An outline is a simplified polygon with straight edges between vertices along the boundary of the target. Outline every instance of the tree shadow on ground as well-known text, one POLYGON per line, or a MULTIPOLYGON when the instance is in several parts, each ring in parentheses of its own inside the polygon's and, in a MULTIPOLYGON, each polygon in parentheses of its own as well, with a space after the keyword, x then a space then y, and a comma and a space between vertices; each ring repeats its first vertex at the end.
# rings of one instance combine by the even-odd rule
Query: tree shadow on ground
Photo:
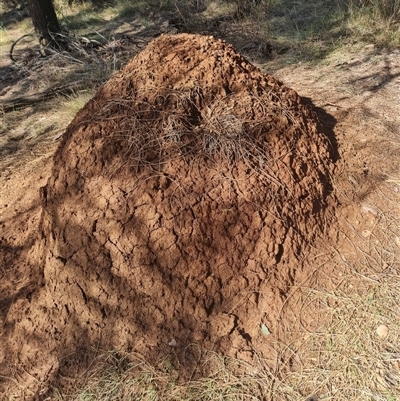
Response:
POLYGON ((20 7, 6 11, 0 14, 0 22, 1 20, 0 27, 3 29, 7 28, 12 25, 19 22, 23 21, 25 19, 29 18, 27 7, 22 6, 20 7))
POLYGON ((348 17, 347 6, 338 2, 333 2, 329 0, 321 0, 313 2, 287 0, 283 0, 271 7, 268 15, 272 44, 277 54, 281 56, 280 65, 302 62, 318 63, 328 56, 340 44, 342 39, 349 35, 344 26, 344 22, 348 17))

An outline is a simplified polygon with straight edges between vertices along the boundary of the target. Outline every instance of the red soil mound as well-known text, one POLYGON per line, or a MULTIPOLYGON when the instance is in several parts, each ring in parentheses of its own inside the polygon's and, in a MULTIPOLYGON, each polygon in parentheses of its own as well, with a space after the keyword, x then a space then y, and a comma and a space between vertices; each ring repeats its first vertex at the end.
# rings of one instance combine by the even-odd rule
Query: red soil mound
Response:
MULTIPOLYGON (((263 322, 273 333, 285 293, 300 273, 302 258, 323 229, 331 214, 328 207, 332 161, 327 138, 322 134, 315 113, 295 92, 251 65, 228 44, 206 37, 183 34, 158 38, 100 89, 69 126, 55 155, 52 175, 41 192, 43 210, 38 243, 35 248, 43 285, 30 297, 13 305, 7 319, 7 339, 2 365, 8 374, 35 392, 58 373, 73 374, 73 364, 90 348, 136 350, 152 360, 173 353, 183 367, 196 359, 189 346, 194 343, 226 355, 249 359, 254 349, 267 358, 271 343, 259 331, 263 322)), ((12 382, 5 382, 6 392, 13 386, 12 382)))

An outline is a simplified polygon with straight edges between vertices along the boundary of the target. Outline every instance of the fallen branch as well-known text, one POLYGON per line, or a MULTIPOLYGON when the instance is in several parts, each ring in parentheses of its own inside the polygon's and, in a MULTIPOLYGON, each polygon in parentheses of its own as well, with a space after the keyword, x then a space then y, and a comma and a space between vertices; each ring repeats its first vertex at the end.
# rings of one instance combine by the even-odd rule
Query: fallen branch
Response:
POLYGON ((32 37, 35 35, 31 34, 26 34, 22 36, 15 41, 13 43, 10 48, 9 55, 9 56, 13 63, 17 63, 17 59, 16 61, 13 56, 13 51, 15 47, 18 43, 20 41, 26 37, 32 37))
POLYGON ((0 110, 4 112, 8 112, 12 111, 29 106, 33 104, 48 100, 57 96, 67 96, 81 90, 93 85, 93 82, 83 81, 79 81, 48 89, 42 92, 22 97, 18 97, 7 100, 0 102, 0 110))

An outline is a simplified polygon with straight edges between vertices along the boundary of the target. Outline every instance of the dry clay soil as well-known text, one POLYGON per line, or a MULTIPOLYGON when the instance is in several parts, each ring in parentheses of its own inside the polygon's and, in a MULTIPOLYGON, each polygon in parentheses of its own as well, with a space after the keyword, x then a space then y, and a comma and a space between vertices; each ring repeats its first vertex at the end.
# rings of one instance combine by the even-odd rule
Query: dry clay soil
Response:
POLYGON ((49 384, 75 375, 89 363, 92 348, 137 351, 151 361, 167 356, 173 359, 184 375, 191 376, 201 347, 251 362, 255 355, 275 364, 279 327, 289 327, 300 306, 290 305, 290 313, 282 314, 289 290, 309 277, 316 267, 308 261, 332 244, 341 245, 338 233, 349 220, 362 232, 374 225, 379 214, 399 192, 399 118, 397 113, 399 76, 398 53, 379 54, 372 48, 363 49, 362 55, 348 55, 344 63, 332 60, 330 65, 312 68, 296 66, 274 72, 286 85, 252 65, 229 45, 209 37, 182 34, 157 38, 103 86, 70 123, 57 146, 46 152, 38 145, 40 156, 14 170, 3 169, 0 209, 1 237, 0 346, 1 393, 24 398, 46 393, 49 384), (272 335, 264 336, 259 326, 266 325, 272 335))

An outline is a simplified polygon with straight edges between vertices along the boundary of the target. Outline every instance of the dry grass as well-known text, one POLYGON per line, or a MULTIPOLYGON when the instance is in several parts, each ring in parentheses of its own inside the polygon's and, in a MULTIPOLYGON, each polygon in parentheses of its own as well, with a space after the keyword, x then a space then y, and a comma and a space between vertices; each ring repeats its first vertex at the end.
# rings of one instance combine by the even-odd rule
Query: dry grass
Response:
POLYGON ((376 44, 382 47, 392 48, 400 44, 400 0, 380 0, 374 1, 364 0, 357 2, 351 0, 348 5, 349 11, 348 28, 352 33, 352 38, 376 44))
MULTIPOLYGON (((317 394, 321 399, 344 400, 395 400, 400 398, 400 350, 398 346, 400 338, 400 328, 398 324, 400 313, 398 301, 400 294, 400 243, 399 239, 400 225, 398 204, 400 200, 398 193, 390 190, 388 186, 381 186, 387 200, 385 209, 374 208, 373 213, 362 209, 360 217, 368 220, 368 229, 360 230, 359 226, 355 227, 353 221, 347 219, 346 206, 340 219, 345 222, 340 230, 338 245, 333 246, 331 255, 322 256, 317 266, 309 289, 298 289, 301 295, 298 299, 302 304, 302 312, 298 319, 303 330, 303 335, 293 337, 305 339, 293 354, 295 370, 289 373, 288 377, 295 387, 307 392, 318 388, 317 394), (377 331, 379 326, 385 326, 388 330, 388 336, 380 336, 377 331)), ((374 193, 375 199, 382 200, 382 191, 374 193)))
POLYGON ((85 389, 66 397, 54 391, 54 400, 69 400, 73 401, 94 400, 127 400, 131 399, 140 400, 163 400, 170 401, 183 399, 192 401, 209 400, 236 400, 241 399, 258 400, 262 392, 257 390, 257 385, 261 385, 262 376, 255 374, 247 375, 237 373, 238 369, 250 372, 255 369, 251 366, 225 358, 213 353, 209 353, 203 356, 202 364, 212 364, 215 370, 210 376, 204 379, 194 380, 184 384, 179 384, 178 374, 173 365, 168 360, 161 360, 157 366, 150 365, 138 355, 128 354, 106 353, 101 356, 97 362, 97 366, 86 379, 85 389))
MULTIPOLYGON (((10 34, 7 29, 1 26, 0 27, 0 47, 7 46, 11 46, 11 45, 13 42, 13 40, 10 34)), ((6 52, 3 50, 2 49, 1 56, 2 57, 7 57, 6 52)))
POLYGON ((238 112, 234 95, 214 100, 209 103, 203 98, 202 91, 198 90, 189 91, 179 90, 168 90, 158 95, 150 102, 147 98, 149 91, 145 95, 145 101, 139 101, 141 97, 138 93, 135 108, 130 110, 129 116, 119 117, 121 110, 131 107, 117 100, 109 103, 99 112, 100 118, 116 119, 117 128, 113 130, 112 140, 119 139, 127 145, 123 160, 128 160, 131 168, 137 171, 147 168, 154 173, 164 164, 175 158, 208 160, 217 166, 228 166, 228 171, 241 161, 261 179, 283 186, 269 171, 270 158, 265 150, 264 137, 257 138, 255 132, 269 132, 278 131, 285 125, 294 129, 303 125, 299 117, 295 117, 290 109, 277 102, 273 108, 274 101, 269 92, 255 96, 240 97, 241 107, 246 110, 259 109, 260 119, 256 121, 252 118, 247 119, 238 112))
POLYGON ((62 119, 60 120, 66 123, 65 124, 73 119, 80 109, 82 109, 85 105, 93 96, 95 92, 94 90, 83 90, 77 95, 70 96, 66 99, 62 99, 61 104, 61 110, 58 116, 62 119))

